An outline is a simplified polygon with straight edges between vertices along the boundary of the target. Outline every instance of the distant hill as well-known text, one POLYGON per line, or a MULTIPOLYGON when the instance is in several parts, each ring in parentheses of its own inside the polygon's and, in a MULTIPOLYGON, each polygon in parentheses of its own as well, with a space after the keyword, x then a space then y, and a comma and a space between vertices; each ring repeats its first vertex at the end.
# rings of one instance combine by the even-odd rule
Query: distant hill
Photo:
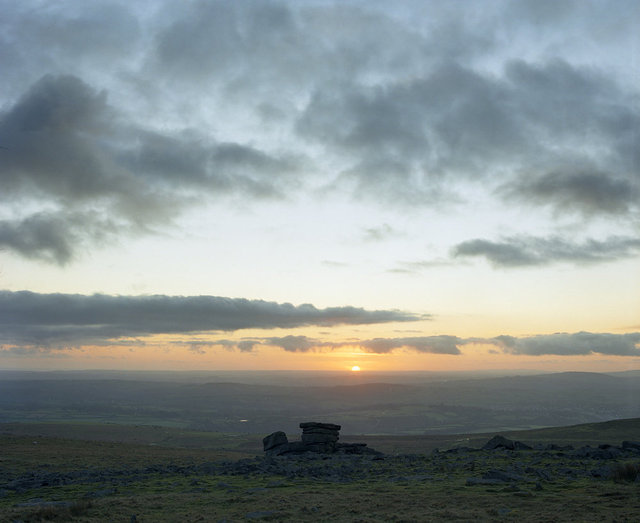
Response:
POLYGON ((347 433, 436 435, 527 429, 640 417, 640 377, 577 372, 520 376, 443 378, 416 380, 415 374, 405 381, 402 374, 393 375, 397 382, 366 381, 366 376, 356 376, 356 381, 319 385, 314 382, 305 386, 296 379, 287 382, 285 374, 279 374, 279 385, 251 382, 252 375, 247 376, 247 383, 222 380, 210 382, 179 380, 162 381, 156 373, 139 375, 153 379, 117 379, 110 373, 101 379, 93 372, 66 373, 65 378, 49 373, 14 373, 0 381, 0 422, 73 421, 166 426, 231 433, 269 433, 275 430, 296 432, 300 421, 315 420, 341 423, 347 433))

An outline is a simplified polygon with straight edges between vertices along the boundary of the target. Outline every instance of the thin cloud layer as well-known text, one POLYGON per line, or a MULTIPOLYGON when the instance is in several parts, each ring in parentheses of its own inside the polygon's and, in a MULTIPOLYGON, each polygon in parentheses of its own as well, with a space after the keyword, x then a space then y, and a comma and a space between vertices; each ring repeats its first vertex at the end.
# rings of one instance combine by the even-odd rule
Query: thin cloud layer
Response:
POLYGON ((450 335, 424 336, 401 338, 379 338, 338 342, 326 342, 301 335, 293 335, 236 341, 225 339, 205 343, 191 342, 198 348, 205 346, 220 346, 226 349, 247 352, 257 350, 262 346, 278 347, 288 352, 333 351, 349 348, 357 347, 365 352, 379 354, 390 354, 395 351, 402 350, 425 354, 437 354, 459 356, 463 354, 459 347, 478 345, 492 346, 503 353, 513 355, 544 356, 548 355, 571 356, 599 355, 640 357, 640 333, 619 334, 579 332, 577 333, 559 333, 526 337, 518 337, 503 335, 492 338, 462 338, 450 335))
POLYGON ((333 326, 347 324, 367 324, 415 321, 423 318, 413 314, 396 311, 370 311, 350 306, 319 309, 309 304, 295 306, 291 304, 208 296, 125 296, 53 294, 39 294, 25 291, 17 292, 1 291, 0 296, 1 344, 47 345, 56 344, 79 345, 97 343, 103 344, 124 337, 140 337, 154 334, 193 333, 204 331, 233 331, 250 328, 290 328, 311 325, 333 326))
POLYGON ((500 336, 490 340, 498 346, 505 353, 517 355, 528 355, 533 356, 552 355, 575 356, 595 354, 622 356, 640 356, 640 333, 619 334, 579 332, 577 333, 559 333, 548 335, 543 335, 521 338, 516 338, 509 336, 500 336))
POLYGON ((302 335, 290 335, 282 337, 273 337, 235 342, 227 340, 221 340, 210 343, 241 351, 250 351, 261 345, 278 347, 288 352, 333 351, 355 346, 368 353, 387 354, 399 349, 403 349, 423 353, 458 355, 462 354, 457 345, 465 345, 470 341, 453 336, 444 335, 400 338, 378 338, 363 340, 353 340, 341 342, 327 342, 315 339, 302 335))
POLYGON ((417 352, 422 353, 442 354, 457 355, 462 354, 457 345, 463 345, 465 341, 455 336, 443 335, 439 336, 414 337, 400 338, 377 338, 360 342, 358 345, 368 352, 381 354, 390 352, 394 350, 403 348, 417 352))

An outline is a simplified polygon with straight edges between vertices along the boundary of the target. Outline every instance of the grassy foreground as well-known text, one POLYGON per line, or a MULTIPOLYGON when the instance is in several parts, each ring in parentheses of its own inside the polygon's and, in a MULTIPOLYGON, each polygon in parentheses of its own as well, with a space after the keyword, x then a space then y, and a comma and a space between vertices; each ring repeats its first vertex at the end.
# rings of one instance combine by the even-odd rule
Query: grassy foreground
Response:
MULTIPOLYGON (((620 467, 630 460, 602 460, 572 457, 565 452, 489 451, 432 452, 433 448, 463 445, 478 447, 488 440, 488 436, 408 437, 371 437, 368 444, 391 455, 381 461, 354 457, 355 462, 319 458, 293 465, 284 457, 267 469, 262 462, 245 460, 248 465, 232 465, 260 453, 260 437, 185 432, 157 427, 122 427, 114 425, 10 425, 0 425, 0 522, 26 521, 244 521, 248 520, 309 521, 640 521, 640 483, 593 473, 604 467, 620 467), (493 470, 521 477, 516 481, 495 482, 469 481, 490 475, 493 470), (392 454, 410 452, 411 456, 392 454)), ((638 439, 639 420, 620 421, 559 429, 548 429, 506 436, 526 442, 585 443, 609 443, 619 445, 622 440, 638 439)), ((342 438, 346 441, 367 441, 364 437, 342 438)))

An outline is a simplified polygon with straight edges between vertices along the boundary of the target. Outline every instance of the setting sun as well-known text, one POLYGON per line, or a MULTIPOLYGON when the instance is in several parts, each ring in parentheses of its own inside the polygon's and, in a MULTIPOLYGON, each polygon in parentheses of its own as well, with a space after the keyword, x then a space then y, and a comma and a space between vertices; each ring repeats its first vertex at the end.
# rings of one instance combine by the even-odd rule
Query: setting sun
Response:
POLYGON ((356 372, 360 371, 361 370, 359 366, 356 365, 351 368, 351 371, 356 372))

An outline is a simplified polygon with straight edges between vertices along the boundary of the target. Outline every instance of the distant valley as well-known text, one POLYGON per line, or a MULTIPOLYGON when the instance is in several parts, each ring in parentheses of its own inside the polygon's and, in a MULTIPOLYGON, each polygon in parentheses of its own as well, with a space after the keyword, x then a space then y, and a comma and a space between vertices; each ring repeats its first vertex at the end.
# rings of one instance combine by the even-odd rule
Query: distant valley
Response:
POLYGON ((345 434, 396 435, 429 435, 519 430, 640 417, 640 377, 634 373, 607 374, 574 372, 515 376, 475 376, 467 374, 407 373, 386 374, 304 373, 116 373, 92 371, 59 373, 0 372, 0 422, 77 421, 164 426, 195 430, 250 434, 269 433, 275 430, 297 433, 299 421, 314 420, 341 423, 345 434))

